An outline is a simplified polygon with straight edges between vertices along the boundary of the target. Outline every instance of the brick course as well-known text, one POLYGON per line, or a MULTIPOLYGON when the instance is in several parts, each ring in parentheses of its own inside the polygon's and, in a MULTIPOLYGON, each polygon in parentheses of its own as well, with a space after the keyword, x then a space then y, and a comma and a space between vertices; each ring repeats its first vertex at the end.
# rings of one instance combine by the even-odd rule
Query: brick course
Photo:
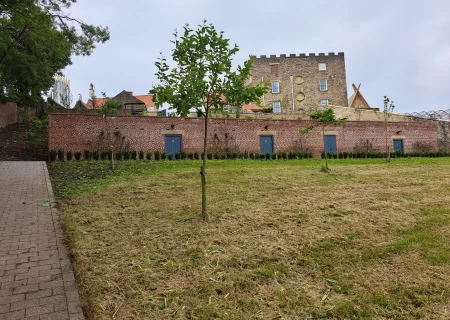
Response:
MULTIPOLYGON (((198 118, 121 116, 106 118, 96 115, 70 114, 49 114, 49 149, 60 149, 76 151, 108 149, 113 144, 123 149, 149 151, 164 151, 164 134, 171 133, 182 134, 183 150, 187 152, 202 151, 204 119, 198 118)), ((313 121, 287 120, 209 119, 208 151, 248 151, 259 152, 259 136, 265 131, 274 135, 274 146, 275 152, 301 150, 313 152, 314 156, 319 156, 323 148, 321 127, 316 127, 305 135, 300 135, 299 130, 315 124, 313 121)), ((363 142, 369 141, 372 146, 371 151, 384 151, 385 145, 385 128, 383 122, 361 122, 348 122, 341 126, 329 126, 325 128, 326 134, 336 134, 337 147, 338 151, 352 151, 363 142)), ((418 141, 428 143, 432 146, 433 150, 437 150, 436 122, 399 122, 388 124, 388 138, 404 137, 404 152, 413 151, 413 143, 418 141)), ((36 261, 31 256, 30 261, 36 261)))

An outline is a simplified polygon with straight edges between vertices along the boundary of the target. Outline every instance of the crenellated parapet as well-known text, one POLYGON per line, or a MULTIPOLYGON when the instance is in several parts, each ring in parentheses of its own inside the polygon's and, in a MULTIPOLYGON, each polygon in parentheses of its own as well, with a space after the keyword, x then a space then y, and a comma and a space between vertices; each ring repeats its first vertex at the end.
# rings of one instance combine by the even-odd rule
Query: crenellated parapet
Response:
POLYGON ((263 59, 284 58, 296 58, 317 57, 325 57, 344 56, 344 52, 339 52, 337 53, 331 52, 327 53, 311 53, 307 54, 303 53, 297 54, 289 54, 269 55, 251 55, 250 57, 254 59, 263 59))

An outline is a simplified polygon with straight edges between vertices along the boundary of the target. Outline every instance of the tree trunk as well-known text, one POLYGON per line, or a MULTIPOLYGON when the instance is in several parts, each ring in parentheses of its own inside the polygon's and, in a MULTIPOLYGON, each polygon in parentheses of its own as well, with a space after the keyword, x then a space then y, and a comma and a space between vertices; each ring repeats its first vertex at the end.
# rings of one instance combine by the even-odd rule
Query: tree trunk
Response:
POLYGON ((323 141, 323 145, 324 155, 326 163, 326 169, 330 169, 328 167, 328 161, 327 154, 326 150, 325 141, 324 126, 322 126, 323 141))
POLYGON ((114 171, 115 167, 114 158, 114 147, 112 147, 111 150, 111 160, 110 164, 111 168, 111 171, 114 171))
POLYGON ((386 142, 385 140, 386 152, 386 161, 389 162, 390 162, 390 155, 388 143, 388 136, 387 125, 387 121, 385 124, 385 138, 386 142))
POLYGON ((204 134, 204 140, 202 165, 200 173, 201 175, 202 197, 202 218, 204 221, 208 221, 209 217, 207 211, 206 187, 206 168, 207 150, 207 146, 208 114, 208 108, 207 106, 205 111, 204 134))

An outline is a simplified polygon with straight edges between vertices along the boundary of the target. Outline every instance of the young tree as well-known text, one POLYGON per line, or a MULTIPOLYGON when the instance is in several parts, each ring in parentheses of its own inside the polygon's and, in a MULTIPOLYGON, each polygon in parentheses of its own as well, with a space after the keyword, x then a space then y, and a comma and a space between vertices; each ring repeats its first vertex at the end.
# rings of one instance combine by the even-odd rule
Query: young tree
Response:
MULTIPOLYGON (((325 127, 328 125, 342 124, 345 119, 339 120, 335 119, 334 109, 330 107, 322 110, 317 109, 310 113, 309 117, 313 120, 317 120, 320 124, 322 129, 323 141, 323 145, 324 155, 326 163, 325 169, 328 171, 329 169, 328 164, 328 160, 325 142, 325 127)), ((307 132, 313 128, 314 127, 309 127, 306 129, 306 133, 307 132)))
POLYGON ((174 34, 175 40, 171 42, 176 46, 171 56, 176 66, 171 69, 163 55, 155 64, 158 70, 156 74, 160 84, 150 90, 156 106, 160 107, 164 103, 168 103, 180 116, 186 116, 193 107, 204 117, 203 160, 200 173, 202 190, 202 219, 208 220, 206 192, 206 173, 208 129, 208 118, 212 108, 216 111, 222 111, 227 104, 238 105, 257 101, 267 90, 267 86, 244 87, 245 81, 249 76, 252 66, 251 60, 245 61, 243 67, 238 67, 236 71, 232 71, 232 58, 239 50, 238 45, 230 46, 230 40, 225 38, 222 31, 218 32, 212 24, 207 24, 206 19, 195 32, 187 23, 184 27, 184 33, 180 36, 176 30, 174 34))
MULTIPOLYGON (((98 112, 103 115, 104 120, 105 118, 107 131, 106 133, 107 139, 107 148, 111 148, 110 153, 111 151, 110 164, 111 170, 115 169, 114 149, 115 145, 114 140, 117 141, 117 140, 121 141, 121 136, 119 136, 115 133, 113 137, 109 129, 107 117, 116 114, 122 107, 121 103, 114 99, 107 99, 105 103, 98 109, 98 112)), ((107 98, 106 93, 102 92, 102 97, 107 98)))
POLYGON ((122 107, 122 105, 117 100, 113 99, 108 99, 98 110, 98 112, 102 114, 105 117, 110 116, 117 113, 122 107))
POLYGON ((383 117, 383 121, 385 128, 385 137, 386 157, 386 161, 389 162, 390 160, 390 149, 388 141, 388 129, 389 121, 393 113, 394 107, 395 109, 394 101, 390 101, 390 99, 386 96, 384 96, 383 117))

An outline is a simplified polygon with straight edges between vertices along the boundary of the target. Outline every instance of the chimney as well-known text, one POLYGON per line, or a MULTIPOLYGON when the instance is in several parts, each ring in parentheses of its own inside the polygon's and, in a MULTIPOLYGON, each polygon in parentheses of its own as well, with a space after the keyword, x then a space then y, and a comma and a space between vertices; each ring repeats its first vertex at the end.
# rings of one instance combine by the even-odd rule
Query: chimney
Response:
POLYGON ((94 85, 91 82, 89 92, 89 99, 93 100, 95 97, 94 85))
POLYGON ((127 91, 127 93, 133 96, 133 92, 131 91, 127 91))

